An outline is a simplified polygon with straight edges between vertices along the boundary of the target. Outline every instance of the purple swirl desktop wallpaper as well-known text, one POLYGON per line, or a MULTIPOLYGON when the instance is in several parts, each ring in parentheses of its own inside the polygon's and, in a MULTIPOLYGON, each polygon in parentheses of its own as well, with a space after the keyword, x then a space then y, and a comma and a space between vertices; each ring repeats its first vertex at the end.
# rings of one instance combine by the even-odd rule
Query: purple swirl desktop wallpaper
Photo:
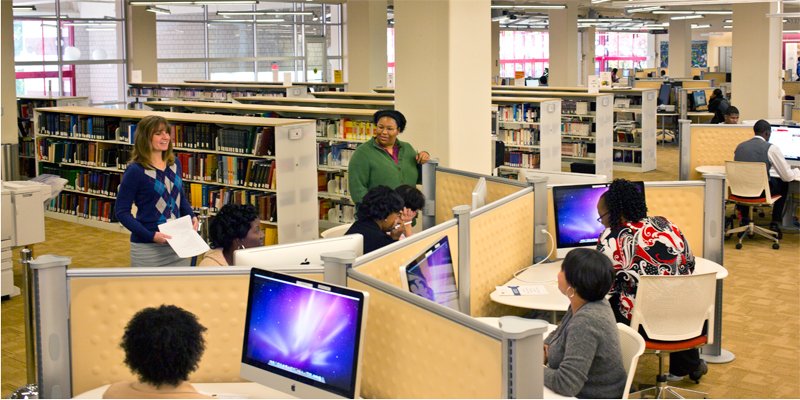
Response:
POLYGON ((598 215, 596 206, 600 196, 609 189, 605 186, 596 187, 562 188, 553 192, 556 213, 556 222, 558 226, 558 243, 563 247, 579 246, 583 244, 589 245, 597 240, 605 228, 601 223, 597 222, 598 215))
POLYGON ((359 300, 332 293, 258 276, 252 285, 252 305, 249 317, 249 332, 245 351, 246 357, 267 365, 346 391, 352 386, 357 343, 356 335, 359 328, 359 300))
POLYGON ((409 281, 409 288, 412 293, 419 295, 437 303, 443 305, 450 307, 457 307, 457 299, 458 297, 456 283, 453 270, 452 259, 448 241, 446 239, 440 242, 441 244, 415 266, 407 269, 407 273, 409 281))

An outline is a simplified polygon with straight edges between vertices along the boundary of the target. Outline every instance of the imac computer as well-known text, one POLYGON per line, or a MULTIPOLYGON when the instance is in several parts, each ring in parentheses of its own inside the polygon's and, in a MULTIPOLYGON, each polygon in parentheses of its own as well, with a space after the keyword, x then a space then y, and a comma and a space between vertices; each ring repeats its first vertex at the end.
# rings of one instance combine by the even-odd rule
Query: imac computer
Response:
POLYGON ((280 245, 266 246, 238 250, 234 251, 234 265, 239 266, 269 267, 307 265, 322 266, 320 255, 322 254, 343 251, 354 251, 357 258, 363 254, 363 237, 359 235, 345 235, 345 236, 280 245))
POLYGON ((779 148, 783 154, 787 162, 794 167, 800 167, 800 126, 778 125, 773 125, 771 128, 771 134, 769 142, 779 148))
POLYGON ((400 267, 400 279, 403 289, 437 303, 455 310, 459 311, 457 286, 448 238, 446 235, 432 246, 424 251, 407 264, 400 267))
MULTIPOLYGON (((553 186, 552 191, 554 208, 555 230, 555 235, 558 258, 563 258, 571 249, 579 247, 595 247, 605 228, 598 220, 597 204, 602 194, 606 192, 610 183, 602 184, 574 185, 566 186, 553 186)), ((644 195, 644 182, 633 182, 638 188, 644 195)))
POLYGON ((486 204, 487 190, 487 186, 485 178, 481 177, 478 181, 475 187, 472 192, 472 209, 474 210, 484 206, 486 204))
POLYGON ((251 271, 245 320, 241 370, 241 377, 300 398, 355 398, 359 396, 360 370, 359 366, 363 344, 363 335, 367 313, 368 293, 260 269, 254 267, 251 271))
POLYGON ((546 178, 548 186, 569 184, 573 185, 578 184, 603 183, 608 182, 608 178, 604 175, 555 171, 533 170, 528 170, 523 174, 519 174, 519 181, 527 181, 527 178, 540 177, 546 178))

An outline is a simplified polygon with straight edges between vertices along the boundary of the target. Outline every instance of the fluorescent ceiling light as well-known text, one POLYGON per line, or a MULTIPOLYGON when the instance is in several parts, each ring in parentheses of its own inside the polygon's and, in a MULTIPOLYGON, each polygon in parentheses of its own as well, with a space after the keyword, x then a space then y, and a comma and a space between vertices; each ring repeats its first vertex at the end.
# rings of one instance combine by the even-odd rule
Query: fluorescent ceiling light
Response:
POLYGON ((684 16, 679 16, 669 18, 672 20, 684 20, 699 19, 703 18, 703 15, 686 15, 684 16))
POLYGON ((626 9, 626 13, 630 13, 648 12, 653 11, 659 10, 663 9, 659 6, 649 6, 651 7, 646 7, 630 8, 626 9))
POLYGON ((731 19, 725 19, 723 22, 727 24, 729 24, 733 22, 733 20, 731 19))
POLYGON ((691 29, 702 29, 709 28, 712 26, 709 24, 692 24, 691 27, 691 29))
POLYGON ((687 14, 685 15, 695 14, 695 12, 691 10, 655 10, 651 12, 653 13, 651 14, 663 14, 667 15, 678 14, 687 14))
POLYGON ((723 28, 726 29, 732 29, 732 25, 723 25, 723 28))
POLYGON ((154 6, 149 6, 146 8, 146 12, 147 11, 159 14, 171 14, 170 10, 165 8, 154 6))
POLYGON ((12 6, 13 11, 35 11, 37 10, 35 5, 15 5, 17 6, 12 6))
POLYGON ((526 9, 530 10, 537 9, 566 9, 566 5, 560 4, 544 4, 540 5, 491 5, 490 7, 494 9, 502 9, 521 10, 526 9))
POLYGON ((591 3, 594 4, 598 4, 610 1, 611 0, 591 0, 591 3))
POLYGON ((695 11, 696 14, 713 15, 732 15, 733 13, 732 11, 722 10, 699 10, 695 11))
POLYGON ((630 18, 586 18, 584 19, 577 19, 577 22, 630 22, 634 20, 630 18))
POLYGON ((651 12, 654 14, 664 14, 669 15, 673 14, 698 15, 732 15, 732 11, 722 10, 656 10, 651 12))

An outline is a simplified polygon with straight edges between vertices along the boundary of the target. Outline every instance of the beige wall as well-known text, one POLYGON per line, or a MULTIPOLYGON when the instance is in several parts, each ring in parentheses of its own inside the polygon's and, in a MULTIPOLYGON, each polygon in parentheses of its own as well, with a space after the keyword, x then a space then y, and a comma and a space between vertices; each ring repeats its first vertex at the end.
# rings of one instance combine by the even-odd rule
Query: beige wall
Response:
POLYGON ((740 110, 742 119, 780 118, 782 113, 780 97, 781 55, 780 46, 781 22, 780 18, 768 18, 767 14, 777 12, 777 5, 773 3, 754 3, 750 4, 733 4, 733 18, 736 22, 733 29, 732 42, 734 46, 732 72, 732 101, 740 110))
POLYGON ((692 20, 672 20, 669 24, 669 45, 668 76, 675 78, 680 78, 691 77, 690 66, 691 68, 691 45, 692 35, 690 25, 692 20))
POLYGON ((387 74, 387 12, 387 0, 350 0, 345 5, 345 66, 346 74, 345 79, 348 83, 348 91, 366 92, 377 86, 386 86, 387 74))
POLYGON ((0 41, 0 80, 2 88, 2 106, 1 139, 3 144, 18 144, 17 119, 15 81, 13 29, 13 13, 11 1, 0 1, 0 37, 3 37, 0 41))
POLYGON ((131 75, 134 70, 142 70, 142 80, 145 82, 154 82, 158 81, 157 57, 157 45, 156 14, 151 12, 146 11, 146 7, 142 6, 128 6, 127 21, 127 67, 128 80, 131 81, 131 75))
POLYGON ((548 82, 550 86, 578 86, 578 81, 580 60, 578 50, 578 37, 577 24, 578 2, 567 2, 567 8, 563 10, 553 10, 548 12, 550 24, 549 29, 550 38, 549 43, 549 75, 548 82))

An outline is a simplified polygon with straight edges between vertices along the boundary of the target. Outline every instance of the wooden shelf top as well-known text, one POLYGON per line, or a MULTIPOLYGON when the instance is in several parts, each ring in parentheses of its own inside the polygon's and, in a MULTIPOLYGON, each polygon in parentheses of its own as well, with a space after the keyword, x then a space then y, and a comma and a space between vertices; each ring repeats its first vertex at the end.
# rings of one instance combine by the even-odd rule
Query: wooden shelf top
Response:
POLYGON ((250 96, 246 97, 234 97, 233 100, 243 103, 283 104, 306 104, 324 106, 329 104, 336 105, 370 105, 390 107, 394 107, 394 101, 380 100, 347 99, 341 98, 324 98, 302 97, 285 97, 263 96, 250 96))
POLYGON ((147 87, 168 89, 172 88, 189 89, 193 88, 204 89, 226 89, 230 90, 237 89, 277 89, 284 90, 289 87, 279 84, 271 84, 265 83, 261 84, 233 83, 224 84, 220 83, 200 83, 174 82, 139 82, 135 83, 128 83, 129 87, 147 87))
MULTIPOLYGON (((580 86, 549 86, 529 87, 521 86, 499 85, 492 86, 492 91, 515 90, 521 91, 542 92, 587 92, 588 88, 580 86)), ((644 88, 631 88, 628 87, 624 88, 600 89, 600 93, 610 93, 633 94, 642 94, 643 92, 656 89, 644 88)))
POLYGON ((17 96, 17 100, 88 100, 88 96, 49 96, 43 95, 39 96, 33 95, 27 95, 25 96, 17 96))
MULTIPOLYGON (((163 112, 144 110, 122 110, 88 107, 71 106, 73 107, 58 107, 36 108, 40 112, 50 112, 66 114, 71 114, 139 119, 149 115, 158 115, 164 117, 170 122, 193 122, 237 125, 258 126, 284 126, 305 123, 312 123, 315 121, 307 120, 254 117, 222 115, 170 112, 163 112)), ((186 102, 188 103, 207 104, 202 102, 186 102)))
POLYGON ((385 93, 363 92, 313 92, 315 93, 309 93, 317 98, 353 98, 372 99, 376 99, 393 100, 395 96, 393 93, 385 93))
POLYGON ((182 107, 193 109, 206 110, 227 110, 254 113, 272 112, 294 116, 304 116, 310 118, 317 118, 329 116, 362 117, 372 117, 376 111, 371 109, 338 108, 311 107, 256 104, 226 103, 200 102, 184 101, 148 101, 143 104, 155 108, 182 107))
POLYGON ((561 98, 568 97, 595 98, 606 96, 611 96, 611 93, 607 93, 591 94, 584 92, 554 91, 548 91, 526 92, 511 90, 496 90, 491 92, 493 97, 510 96, 519 97, 523 96, 540 97, 557 97, 561 98))
MULTIPOLYGON (((189 83, 202 83, 231 85, 245 84, 258 85, 262 85, 283 86, 283 82, 275 82, 253 81, 226 81, 204 80, 184 80, 184 82, 189 83)), ((309 86, 320 86, 343 87, 348 84, 345 82, 341 83, 321 82, 292 82, 292 85, 309 86)))
POLYGON ((394 93, 395 91, 395 89, 394 88, 382 87, 375 87, 377 88, 373 88, 372 90, 377 93, 394 93))
MULTIPOLYGON (((544 97, 493 97, 491 98, 492 104, 517 103, 540 103, 548 101, 561 101, 561 99, 553 97, 554 98, 544 97)), ((535 93, 531 93, 531 96, 535 96, 535 93)))

